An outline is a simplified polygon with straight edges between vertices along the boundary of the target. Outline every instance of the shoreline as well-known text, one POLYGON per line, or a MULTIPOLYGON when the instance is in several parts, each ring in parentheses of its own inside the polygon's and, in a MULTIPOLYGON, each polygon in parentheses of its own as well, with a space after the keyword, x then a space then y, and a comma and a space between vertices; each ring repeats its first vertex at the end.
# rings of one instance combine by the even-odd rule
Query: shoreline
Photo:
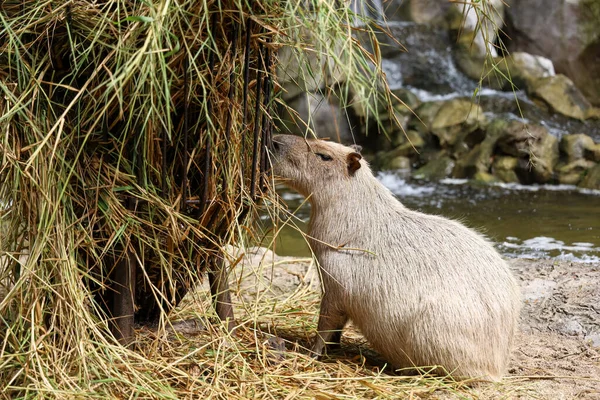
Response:
MULTIPOLYGON (((506 259, 521 286, 523 302, 520 324, 507 374, 501 384, 476 387, 471 390, 475 398, 505 398, 510 391, 509 398, 569 399, 574 398, 600 399, 600 264, 581 263, 543 259, 506 259)), ((238 288, 247 301, 257 294, 284 298, 304 286, 310 290, 320 291, 318 273, 312 260, 278 256, 265 248, 248 249, 244 258, 232 272, 240 284, 238 288), (248 275, 249 270, 255 271, 248 275)), ((351 327, 345 330, 344 338, 354 341, 359 333, 351 327)), ((448 398, 446 393, 437 393, 433 398, 448 398)))

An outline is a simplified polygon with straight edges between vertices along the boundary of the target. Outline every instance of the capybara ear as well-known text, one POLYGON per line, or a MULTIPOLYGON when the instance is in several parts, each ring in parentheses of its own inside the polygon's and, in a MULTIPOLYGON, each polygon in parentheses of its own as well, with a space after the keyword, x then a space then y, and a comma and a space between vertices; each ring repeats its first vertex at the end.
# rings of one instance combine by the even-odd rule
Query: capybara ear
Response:
POLYGON ((362 157, 359 153, 355 152, 354 152, 347 154, 347 162, 349 174, 352 176, 361 166, 360 161, 362 157))

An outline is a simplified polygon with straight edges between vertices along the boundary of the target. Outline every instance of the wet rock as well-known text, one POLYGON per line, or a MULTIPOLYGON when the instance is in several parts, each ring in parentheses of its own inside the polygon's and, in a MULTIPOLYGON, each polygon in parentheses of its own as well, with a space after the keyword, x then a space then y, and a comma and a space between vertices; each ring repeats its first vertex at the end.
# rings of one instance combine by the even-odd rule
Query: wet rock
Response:
POLYGON ((581 120, 587 119, 592 108, 591 104, 575 86, 569 78, 563 75, 558 75, 540 79, 534 83, 530 90, 530 94, 534 97, 541 100, 546 104, 554 111, 569 117, 581 120))
MULTIPOLYGON (((511 156, 518 159, 517 166, 511 166, 522 183, 547 183, 553 179, 553 170, 558 161, 559 152, 557 138, 549 134, 546 128, 536 125, 527 125, 521 122, 512 120, 508 122, 497 119, 488 125, 486 139, 481 143, 479 154, 472 153, 464 160, 457 162, 457 168, 454 175, 467 175, 471 172, 476 171, 486 172, 491 158, 494 153, 511 156), (458 166, 465 166, 462 170, 458 166), (476 167, 474 171, 472 167, 476 167)), ((493 171, 502 181, 515 181, 514 174, 493 171)), ((504 169, 499 166, 495 169, 499 171, 504 169)))
POLYGON ((590 189, 600 190, 600 164, 597 164, 592 168, 588 170, 583 179, 579 185, 579 187, 590 189))
POLYGON ((450 157, 444 156, 439 158, 431 160, 427 164, 415 171, 413 178, 433 181, 434 180, 439 180, 448 177, 452 172, 455 166, 455 162, 450 157))
POLYGON ((584 157, 589 160, 597 162, 600 162, 600 143, 597 143, 592 146, 584 151, 584 157))
POLYGON ((468 46, 472 55, 482 60, 486 57, 497 57, 497 51, 494 45, 497 35, 499 29, 502 29, 505 5, 504 0, 491 0, 484 3, 480 2, 453 2, 454 7, 450 9, 448 18, 450 22, 450 28, 461 34, 458 41, 461 41, 463 36, 469 37, 468 42, 468 46), (481 23, 481 14, 485 14, 486 23, 481 23))
POLYGON ((452 173, 453 177, 458 178, 473 178, 478 172, 487 173, 491 165, 491 154, 488 149, 479 144, 474 147, 466 156, 458 160, 457 161, 452 173))
POLYGON ((413 111, 417 109, 421 103, 417 96, 414 93, 407 89, 401 88, 391 90, 391 93, 401 101, 393 99, 394 105, 397 111, 402 113, 413 114, 413 111))
POLYGON ((495 183, 499 182, 499 179, 493 175, 489 173, 485 172, 478 172, 474 174, 473 179, 475 182, 479 183, 488 184, 495 183))
POLYGON ((550 134, 547 134, 533 144, 531 162, 533 166, 532 169, 534 181, 537 183, 547 183, 551 181, 553 177, 553 172, 554 168, 557 163, 559 158, 558 139, 550 134))
POLYGON ((507 25, 504 31, 512 39, 506 42, 511 52, 522 51, 546 57, 552 60, 557 72, 563 73, 571 78, 589 100, 596 105, 600 104, 600 3, 596 0, 580 0, 576 1, 554 0, 510 0, 506 9, 506 19, 507 25))
POLYGON ((409 170, 411 169, 412 163, 410 159, 406 157, 400 156, 392 158, 387 165, 386 169, 393 170, 409 170))
POLYGON ((402 139, 400 144, 393 150, 389 153, 394 157, 401 156, 413 156, 418 154, 425 145, 426 143, 424 139, 419 132, 413 130, 409 130, 405 132, 407 133, 402 132, 397 135, 399 139, 398 140, 402 139))
MULTIPOLYGON (((296 97, 302 93, 315 91, 322 87, 324 80, 323 68, 320 67, 326 58, 317 56, 314 52, 305 52, 297 51, 290 46, 283 46, 278 52, 278 58, 277 75, 278 83, 283 87, 283 99, 288 100, 296 97), (305 72, 310 68, 311 74, 305 72)), ((312 35, 305 31, 306 40, 310 40, 312 35)))
MULTIPOLYGON (((391 38, 384 35, 377 38, 383 45, 380 49, 390 88, 409 87, 418 88, 434 94, 445 94, 453 92, 472 92, 477 85, 457 70, 453 60, 453 45, 455 41, 455 36, 451 36, 447 29, 417 24, 404 23, 391 25, 389 31, 391 38), (403 49, 394 42, 395 38, 401 38, 401 43, 408 51, 403 49)), ((365 35, 363 43, 369 43, 371 39, 365 35)))
POLYGON ((303 93, 290 100, 286 103, 292 110, 284 109, 280 114, 280 122, 282 125, 282 131, 286 133, 306 135, 310 128, 321 138, 329 138, 336 141, 344 143, 353 143, 354 141, 346 113, 336 104, 331 102, 321 94, 317 93, 303 93))
POLYGON ((509 63, 506 59, 496 56, 490 58, 473 50, 472 45, 473 41, 477 33, 463 33, 458 40, 454 53, 454 60, 461 71, 472 80, 479 82, 483 85, 498 90, 509 90, 511 87, 511 82, 506 77, 513 73, 509 69, 509 63))
POLYGON ((417 108, 416 113, 418 118, 415 117, 411 120, 410 127, 422 133, 428 133, 433 121, 444 102, 438 101, 434 102, 427 102, 423 103, 417 108))
POLYGON ((567 158, 567 163, 571 163, 577 160, 582 159, 586 155, 586 151, 592 152, 595 145, 592 138, 584 134, 569 134, 562 137, 560 144, 560 148, 561 152, 565 154, 567 158))
POLYGON ((514 170, 497 170, 492 173, 501 181, 507 183, 519 183, 520 181, 518 176, 514 170))
POLYGON ((527 157, 531 154, 533 143, 540 140, 544 137, 548 135, 547 129, 538 125, 528 125, 518 121, 513 121, 502 123, 497 121, 493 126, 488 129, 488 135, 493 135, 498 137, 497 145, 502 153, 516 157, 527 157))
POLYGON ((518 164, 518 159, 514 157, 506 156, 500 156, 495 158, 492 167, 492 173, 500 180, 507 183, 518 183, 519 179, 515 171, 518 164))
POLYGON ((594 167, 595 163, 591 161, 583 159, 579 159, 574 161, 567 164, 557 165, 556 170, 558 177, 559 183, 564 184, 568 184, 575 185, 579 184, 588 169, 594 167))
POLYGON ((411 21, 421 24, 425 24, 443 26, 447 26, 447 15, 453 5, 449 1, 440 0, 392 0, 386 8, 386 17, 392 21, 396 20, 411 21))
POLYGON ((513 170, 517 167, 518 161, 518 159, 514 157, 506 156, 498 156, 500 157, 496 157, 493 163, 493 169, 496 170, 513 170))
POLYGON ((533 87, 534 82, 541 78, 543 78, 555 75, 554 67, 551 60, 541 56, 537 56, 523 52, 513 52, 508 61, 508 67, 510 71, 513 82, 520 88, 526 87, 528 88, 533 87))
POLYGON ((467 135, 484 126, 487 121, 482 109, 479 105, 471 103, 471 101, 464 99, 453 99, 446 102, 440 107, 432 121, 430 127, 431 132, 439 138, 440 146, 445 147, 452 146, 463 139, 467 135))

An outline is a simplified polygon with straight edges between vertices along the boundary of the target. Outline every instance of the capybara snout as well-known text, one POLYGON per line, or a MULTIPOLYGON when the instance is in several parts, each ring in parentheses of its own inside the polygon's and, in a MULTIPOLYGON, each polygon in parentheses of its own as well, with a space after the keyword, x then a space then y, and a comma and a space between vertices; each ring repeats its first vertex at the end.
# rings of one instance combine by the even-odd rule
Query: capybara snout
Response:
POLYGON ((506 263, 487 240, 476 232, 455 221, 414 211, 403 206, 373 175, 368 165, 355 148, 330 142, 287 135, 276 135, 275 140, 273 173, 291 187, 309 198, 312 207, 309 228, 309 242, 322 270, 323 295, 321 303, 317 335, 313 348, 314 354, 321 354, 328 342, 351 320, 358 326, 371 345, 396 367, 403 368, 438 365, 440 373, 449 373, 458 378, 476 378, 498 380, 506 369, 520 311, 520 295, 518 286, 506 263))

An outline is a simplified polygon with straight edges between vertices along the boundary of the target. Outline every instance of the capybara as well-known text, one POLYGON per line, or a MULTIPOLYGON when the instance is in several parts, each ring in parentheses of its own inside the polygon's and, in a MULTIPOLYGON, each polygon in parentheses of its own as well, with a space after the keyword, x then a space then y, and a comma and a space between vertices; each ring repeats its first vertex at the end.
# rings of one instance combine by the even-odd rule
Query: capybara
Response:
POLYGON ((449 374, 459 379, 499 380, 506 369, 518 321, 521 303, 519 288, 507 264, 484 237, 456 221, 411 210, 402 205, 374 176, 367 163, 355 148, 331 142, 288 135, 276 135, 274 139, 273 174, 290 187, 309 199, 311 206, 309 229, 309 243, 320 265, 323 290, 317 334, 312 350, 317 356, 322 353, 326 344, 339 334, 348 320, 352 320, 373 347, 394 367, 411 369, 417 367, 438 366, 434 373, 449 374))

